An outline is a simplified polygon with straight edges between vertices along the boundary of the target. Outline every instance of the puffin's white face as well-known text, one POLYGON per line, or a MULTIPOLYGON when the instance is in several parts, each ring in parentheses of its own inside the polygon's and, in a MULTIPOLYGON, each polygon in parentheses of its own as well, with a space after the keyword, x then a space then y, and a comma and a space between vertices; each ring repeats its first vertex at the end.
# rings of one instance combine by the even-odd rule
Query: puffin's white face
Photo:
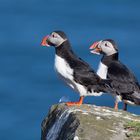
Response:
POLYGON ((108 56, 114 54, 118 52, 117 48, 113 45, 115 42, 112 40, 110 41, 106 40, 103 40, 96 42, 89 48, 92 49, 90 52, 96 54, 101 54, 102 53, 108 56), (112 44, 113 41, 114 43, 112 44))
POLYGON ((98 48, 100 48, 101 49, 103 53, 104 53, 108 56, 116 53, 117 51, 114 47, 112 43, 108 41, 101 41, 100 43, 99 41, 98 48))
POLYGON ((54 32, 51 33, 51 34, 43 38, 41 45, 44 46, 49 46, 47 47, 52 46, 53 46, 57 47, 67 40, 67 39, 62 38, 58 33, 54 32))
POLYGON ((55 46, 57 47, 58 46, 62 44, 66 39, 64 39, 58 34, 54 32, 52 33, 51 34, 48 38, 48 42, 49 42, 55 46))

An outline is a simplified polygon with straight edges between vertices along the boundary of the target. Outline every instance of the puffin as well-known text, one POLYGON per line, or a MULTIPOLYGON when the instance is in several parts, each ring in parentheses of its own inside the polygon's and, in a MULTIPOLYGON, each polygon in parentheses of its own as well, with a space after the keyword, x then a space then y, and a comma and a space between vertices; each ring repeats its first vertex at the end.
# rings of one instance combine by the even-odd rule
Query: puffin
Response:
POLYGON ((103 55, 99 64, 98 68, 97 73, 101 78, 105 79, 107 78, 111 80, 111 85, 116 91, 115 98, 116 98, 114 107, 117 111, 118 109, 118 103, 122 101, 124 102, 124 106, 123 110, 127 111, 127 104, 134 105, 140 105, 140 86, 138 81, 134 74, 132 73, 130 69, 119 60, 119 52, 118 47, 115 41, 111 39, 107 39, 99 41, 98 41, 94 43, 90 46, 90 52, 94 54, 103 55))
POLYGON ((87 96, 99 96, 103 93, 100 92, 108 92, 112 93, 115 91, 114 90, 110 85, 110 80, 106 79, 106 80, 100 78, 96 73, 89 65, 89 64, 84 61, 76 55, 73 51, 70 43, 66 35, 63 31, 53 31, 42 39, 41 46, 49 47, 51 46, 55 48, 55 57, 54 66, 57 73, 60 78, 69 86, 76 92, 79 93, 80 96, 79 101, 75 102, 66 102, 67 107, 68 106, 72 106, 75 105, 80 106, 83 102, 84 97, 87 96))

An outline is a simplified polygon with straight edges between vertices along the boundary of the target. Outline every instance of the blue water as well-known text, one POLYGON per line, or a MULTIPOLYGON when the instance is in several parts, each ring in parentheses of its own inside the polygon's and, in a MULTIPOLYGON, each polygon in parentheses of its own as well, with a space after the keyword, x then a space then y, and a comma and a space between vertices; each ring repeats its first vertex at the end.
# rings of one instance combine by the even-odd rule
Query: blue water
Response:
MULTIPOLYGON (((90 55, 88 48, 94 41, 107 38, 111 38, 117 41, 120 51, 120 59, 134 72, 140 82, 140 79, 140 32, 140 0, 133 1, 131 0, 119 0, 115 1, 109 0, 68 0, 10 0, 0 0, 0 66, 1 64, 0 73, 0 140, 7 140, 11 139, 16 140, 40 140, 41 122, 46 115, 51 105, 58 103, 61 97, 65 97, 72 101, 78 100, 78 95, 59 80, 56 75, 53 68, 54 62, 54 52, 53 48, 42 48, 40 44, 42 37, 54 30, 63 30, 68 36, 73 46, 74 51, 87 62, 91 64, 96 71, 100 58, 91 54, 90 55)), ((88 97, 83 102, 97 105, 113 107, 113 98, 109 96, 105 95, 101 97, 88 97)), ((128 111, 133 113, 140 114, 140 107, 133 107, 129 106, 128 111)), ((123 107, 121 103, 120 108, 123 107)))

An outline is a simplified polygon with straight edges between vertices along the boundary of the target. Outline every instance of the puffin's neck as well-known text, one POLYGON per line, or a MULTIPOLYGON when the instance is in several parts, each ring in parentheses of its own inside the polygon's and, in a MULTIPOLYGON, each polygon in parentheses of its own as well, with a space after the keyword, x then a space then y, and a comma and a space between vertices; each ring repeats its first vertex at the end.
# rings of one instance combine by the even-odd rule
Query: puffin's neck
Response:
POLYGON ((71 57, 75 55, 74 54, 71 48, 70 42, 67 40, 64 42, 59 46, 55 48, 56 55, 66 59, 67 57, 71 57))
POLYGON ((113 61, 118 61, 118 55, 119 57, 118 51, 117 53, 107 56, 108 55, 103 55, 102 60, 101 58, 101 62, 107 66, 109 66, 109 64, 113 61))

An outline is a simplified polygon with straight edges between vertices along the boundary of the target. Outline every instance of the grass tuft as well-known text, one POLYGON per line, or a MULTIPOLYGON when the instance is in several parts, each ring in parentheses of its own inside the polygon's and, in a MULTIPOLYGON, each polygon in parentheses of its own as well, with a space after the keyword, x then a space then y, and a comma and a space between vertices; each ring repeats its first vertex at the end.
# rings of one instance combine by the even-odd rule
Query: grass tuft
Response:
POLYGON ((132 121, 131 121, 124 125, 125 129, 128 130, 129 133, 127 135, 128 137, 133 138, 139 138, 140 140, 140 122, 132 121))

